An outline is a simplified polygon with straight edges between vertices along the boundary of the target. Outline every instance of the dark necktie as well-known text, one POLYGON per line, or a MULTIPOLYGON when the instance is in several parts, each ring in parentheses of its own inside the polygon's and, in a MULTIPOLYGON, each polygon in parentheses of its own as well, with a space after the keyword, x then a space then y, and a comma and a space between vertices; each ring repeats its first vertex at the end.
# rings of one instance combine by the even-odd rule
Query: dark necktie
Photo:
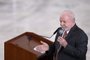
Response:
POLYGON ((62 37, 65 38, 67 35, 67 31, 65 31, 62 37))

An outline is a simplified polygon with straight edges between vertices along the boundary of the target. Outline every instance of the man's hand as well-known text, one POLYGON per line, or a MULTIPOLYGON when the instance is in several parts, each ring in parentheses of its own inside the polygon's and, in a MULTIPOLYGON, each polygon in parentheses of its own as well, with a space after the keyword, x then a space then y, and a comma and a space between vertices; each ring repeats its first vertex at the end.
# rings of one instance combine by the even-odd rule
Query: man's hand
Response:
POLYGON ((58 41, 62 47, 63 45, 64 49, 67 45, 68 44, 66 40, 62 37, 58 37, 58 41))
POLYGON ((41 42, 42 44, 35 47, 34 50, 39 52, 44 53, 48 50, 49 50, 49 45, 46 43, 42 41, 41 42))

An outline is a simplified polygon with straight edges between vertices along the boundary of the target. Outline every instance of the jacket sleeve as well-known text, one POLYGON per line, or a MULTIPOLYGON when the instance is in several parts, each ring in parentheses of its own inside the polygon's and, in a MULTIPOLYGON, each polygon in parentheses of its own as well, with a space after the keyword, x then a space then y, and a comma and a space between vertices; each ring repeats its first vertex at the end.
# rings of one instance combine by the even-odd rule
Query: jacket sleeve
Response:
POLYGON ((77 39, 76 47, 74 47, 69 44, 65 47, 63 51, 65 51, 63 52, 74 57, 80 58, 81 57, 85 56, 87 51, 88 38, 86 34, 85 36, 84 32, 83 34, 79 35, 79 39, 77 39))
POLYGON ((55 46, 54 48, 54 44, 53 44, 49 46, 49 50, 45 52, 51 54, 52 54, 53 51, 54 53, 55 46))

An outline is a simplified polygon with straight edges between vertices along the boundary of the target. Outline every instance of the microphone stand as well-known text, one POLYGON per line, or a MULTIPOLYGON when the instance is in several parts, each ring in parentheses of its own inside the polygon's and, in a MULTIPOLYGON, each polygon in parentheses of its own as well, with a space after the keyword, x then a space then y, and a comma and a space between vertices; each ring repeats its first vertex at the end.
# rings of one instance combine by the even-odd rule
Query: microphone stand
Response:
POLYGON ((42 36, 42 37, 47 38, 51 39, 50 38, 55 34, 51 35, 50 37, 46 36, 42 36))

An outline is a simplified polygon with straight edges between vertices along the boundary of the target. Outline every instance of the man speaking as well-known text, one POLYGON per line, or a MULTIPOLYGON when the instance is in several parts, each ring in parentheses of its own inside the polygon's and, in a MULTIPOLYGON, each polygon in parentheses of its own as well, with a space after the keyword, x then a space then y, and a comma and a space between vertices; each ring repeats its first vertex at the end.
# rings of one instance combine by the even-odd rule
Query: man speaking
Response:
POLYGON ((73 12, 68 10, 64 10, 66 11, 63 11, 60 17, 60 23, 61 27, 59 27, 57 33, 56 31, 57 34, 56 35, 55 42, 51 45, 50 46, 46 43, 42 41, 42 43, 41 41, 42 45, 39 45, 35 47, 36 49, 36 51, 40 52, 44 52, 44 54, 38 59, 40 60, 44 60, 42 58, 46 59, 47 60, 86 60, 87 46, 88 42, 88 38, 86 34, 82 29, 77 26, 75 22, 75 18, 73 12), (63 33, 60 33, 60 30, 63 30, 63 33))

